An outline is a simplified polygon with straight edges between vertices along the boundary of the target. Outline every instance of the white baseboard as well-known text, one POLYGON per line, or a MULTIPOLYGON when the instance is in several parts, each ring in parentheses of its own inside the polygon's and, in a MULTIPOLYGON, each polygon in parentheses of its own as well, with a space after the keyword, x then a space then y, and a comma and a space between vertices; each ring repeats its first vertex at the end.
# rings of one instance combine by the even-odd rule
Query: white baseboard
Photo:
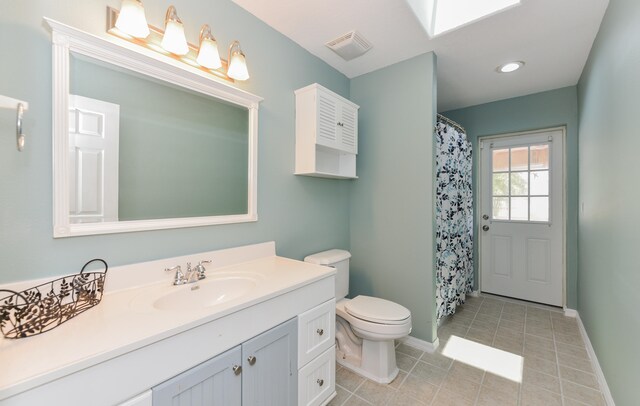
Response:
POLYGON ((578 325, 593 367, 606 403, 609 406, 615 406, 614 401, 602 370, 592 345, 577 310, 565 309, 565 315, 568 315, 567 311, 575 312, 575 316, 569 316, 572 317, 576 317, 578 325))
POLYGON ((564 315, 567 317, 576 318, 578 314, 577 311, 577 310, 564 307, 564 315))
POLYGON ((411 336, 408 336, 400 340, 401 342, 407 345, 429 353, 435 352, 439 345, 439 339, 437 338, 433 343, 422 340, 411 336))
POLYGON ((478 290, 476 290, 474 291, 468 292, 467 295, 471 297, 479 297, 480 295, 478 290))

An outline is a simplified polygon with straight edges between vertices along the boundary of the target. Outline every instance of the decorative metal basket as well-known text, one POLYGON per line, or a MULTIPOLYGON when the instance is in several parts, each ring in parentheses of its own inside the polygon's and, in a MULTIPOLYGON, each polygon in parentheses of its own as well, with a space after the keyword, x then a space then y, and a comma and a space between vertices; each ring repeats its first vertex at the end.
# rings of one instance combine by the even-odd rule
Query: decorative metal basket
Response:
POLYGON ((81 272, 51 281, 20 292, 0 289, 0 292, 7 292, 11 295, 0 298, 0 329, 5 338, 14 339, 27 337, 40 334, 53 329, 81 313, 100 303, 103 293, 105 280, 108 268, 107 263, 101 259, 92 259, 83 266, 81 272), (105 268, 103 272, 84 272, 87 266, 96 261, 102 262, 105 268))

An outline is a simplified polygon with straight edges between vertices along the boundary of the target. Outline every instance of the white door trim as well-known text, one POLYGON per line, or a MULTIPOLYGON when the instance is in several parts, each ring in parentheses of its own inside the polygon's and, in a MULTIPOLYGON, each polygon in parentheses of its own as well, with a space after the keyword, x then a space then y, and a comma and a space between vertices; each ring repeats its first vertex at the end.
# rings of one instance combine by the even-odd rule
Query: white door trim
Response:
POLYGON ((567 299, 566 295, 567 289, 566 243, 567 205, 567 192, 566 188, 567 184, 567 171, 566 126, 555 127, 524 131, 482 136, 478 137, 478 149, 476 163, 476 203, 475 214, 477 221, 476 233, 478 246, 478 256, 477 260, 478 268, 478 290, 482 293, 482 263, 480 256, 482 252, 481 231, 482 224, 481 223, 482 197, 481 182, 482 166, 481 152, 483 147, 481 143, 493 140, 508 137, 531 135, 553 131, 560 131, 563 149, 562 162, 562 169, 563 173, 562 180, 562 208, 563 212, 562 231, 562 279, 563 283, 562 290, 562 301, 564 310, 567 308, 567 299))

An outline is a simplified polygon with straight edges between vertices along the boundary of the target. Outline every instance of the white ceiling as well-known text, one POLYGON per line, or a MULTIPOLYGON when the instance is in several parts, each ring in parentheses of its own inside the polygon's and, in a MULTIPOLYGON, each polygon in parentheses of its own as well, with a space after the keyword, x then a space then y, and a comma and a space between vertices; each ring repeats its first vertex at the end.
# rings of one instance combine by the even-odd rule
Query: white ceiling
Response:
POLYGON ((577 84, 609 0, 522 0, 521 5, 431 39, 407 2, 414 0, 232 0, 351 79, 352 78, 433 50, 438 55, 438 111, 444 111, 577 84), (355 29, 373 44, 373 48, 366 54, 347 63, 324 45, 328 41, 355 29), (526 62, 525 68, 511 74, 499 74, 494 71, 499 64, 520 59, 526 62))

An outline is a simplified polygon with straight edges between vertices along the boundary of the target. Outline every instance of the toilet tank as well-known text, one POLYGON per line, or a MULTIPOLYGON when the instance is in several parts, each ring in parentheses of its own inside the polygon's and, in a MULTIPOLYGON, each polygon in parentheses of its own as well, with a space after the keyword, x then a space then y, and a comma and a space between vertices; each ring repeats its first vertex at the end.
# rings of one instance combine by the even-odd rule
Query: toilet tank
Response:
POLYGON ((325 251, 307 256, 303 261, 315 264, 335 267, 337 272, 336 277, 335 295, 337 302, 347 296, 349 289, 349 259, 351 255, 348 251, 337 249, 333 249, 331 250, 325 251))

